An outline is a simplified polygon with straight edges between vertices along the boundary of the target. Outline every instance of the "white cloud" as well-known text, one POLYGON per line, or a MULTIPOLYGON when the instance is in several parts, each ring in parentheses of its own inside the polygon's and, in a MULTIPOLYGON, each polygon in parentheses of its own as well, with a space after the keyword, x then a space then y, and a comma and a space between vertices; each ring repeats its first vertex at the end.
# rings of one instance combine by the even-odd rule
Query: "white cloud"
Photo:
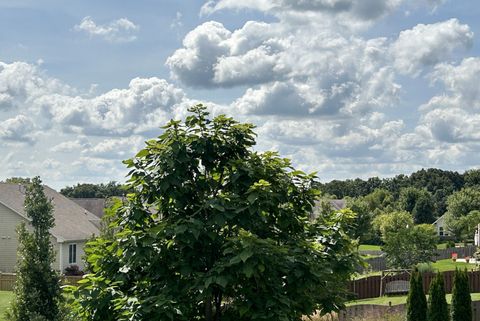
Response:
POLYGON ((432 66, 440 62, 449 57, 454 50, 460 48, 467 48, 471 47, 473 39, 473 34, 468 25, 462 24, 456 19, 451 19, 446 21, 427 25, 420 24, 411 29, 402 31, 396 41, 392 44, 391 49, 392 55, 394 56, 396 68, 401 72, 417 75, 422 70, 422 66, 432 66))
POLYGON ((74 30, 79 32, 83 32, 87 33, 90 37, 99 37, 104 39, 110 42, 116 43, 129 42, 136 40, 136 34, 139 30, 139 26, 134 23, 126 18, 122 18, 113 21, 107 24, 101 25, 96 24, 91 17, 87 16, 88 17, 83 18, 80 24, 74 26, 74 30))
POLYGON ((7 141, 16 142, 25 142, 31 144, 35 143, 35 138, 33 134, 35 127, 31 119, 30 119, 25 116, 20 114, 12 118, 0 122, 0 138, 7 141))

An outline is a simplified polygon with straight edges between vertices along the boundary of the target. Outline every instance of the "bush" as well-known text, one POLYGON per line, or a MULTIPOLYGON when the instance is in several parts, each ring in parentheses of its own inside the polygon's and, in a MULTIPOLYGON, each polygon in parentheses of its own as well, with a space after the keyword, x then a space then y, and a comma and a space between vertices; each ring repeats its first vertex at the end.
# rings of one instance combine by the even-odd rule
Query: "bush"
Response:
POLYGON ((456 245, 454 241, 452 240, 448 240, 446 243, 446 248, 454 248, 456 245))
POLYGON ((434 269, 431 262, 427 262, 429 263, 418 263, 416 267, 418 271, 422 274, 427 273, 434 272, 434 269))
POLYGON ((71 265, 67 267, 66 267, 64 271, 64 275, 67 276, 83 276, 84 274, 85 273, 81 270, 80 269, 78 265, 71 265))

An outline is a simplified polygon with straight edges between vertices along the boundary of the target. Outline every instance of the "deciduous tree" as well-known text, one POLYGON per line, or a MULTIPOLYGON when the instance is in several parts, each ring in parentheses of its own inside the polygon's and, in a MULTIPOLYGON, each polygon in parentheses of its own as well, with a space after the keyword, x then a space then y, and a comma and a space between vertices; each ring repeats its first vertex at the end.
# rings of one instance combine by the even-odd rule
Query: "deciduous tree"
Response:
POLYGON ((25 196, 25 213, 31 224, 31 232, 23 222, 18 228, 19 244, 18 252, 19 259, 16 271, 17 275, 14 293, 14 298, 6 319, 13 321, 58 321, 60 316, 60 305, 62 298, 58 276, 51 266, 55 260, 53 247, 50 241, 50 229, 54 226, 53 207, 50 200, 46 197, 39 177, 34 177, 27 186, 25 196))
POLYGON ((318 191, 312 188, 314 176, 293 169, 289 161, 272 152, 258 153, 250 149, 255 143, 252 125, 239 123, 222 115, 210 120, 204 106, 194 106, 185 122, 171 121, 158 139, 148 141, 146 147, 126 163, 131 170, 129 184, 133 192, 117 211, 111 228, 116 232, 107 238, 101 238, 91 243, 87 251, 89 263, 93 271, 75 293, 78 311, 85 319, 106 321, 113 320, 204 320, 208 321, 297 320, 318 310, 326 312, 340 308, 345 298, 345 284, 358 261, 354 245, 349 236, 353 216, 350 211, 324 213, 314 223, 309 220, 318 191))

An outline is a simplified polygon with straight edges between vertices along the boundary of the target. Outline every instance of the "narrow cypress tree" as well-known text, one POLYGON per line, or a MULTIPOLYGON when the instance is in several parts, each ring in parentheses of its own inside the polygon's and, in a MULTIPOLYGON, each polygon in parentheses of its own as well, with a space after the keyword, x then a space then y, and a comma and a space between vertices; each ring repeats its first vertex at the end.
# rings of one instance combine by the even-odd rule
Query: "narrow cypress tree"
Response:
POLYGON ((19 237, 19 246, 18 251, 19 261, 17 265, 17 277, 12 304, 7 316, 7 320, 16 321, 57 321, 59 317, 59 304, 62 298, 58 276, 51 266, 54 261, 54 251, 50 241, 50 235, 49 230, 54 226, 53 207, 50 200, 46 197, 39 177, 35 177, 27 187, 25 195, 25 212, 31 223, 31 233, 23 222, 17 230, 19 237))
POLYGON ((423 289, 423 282, 421 274, 416 269, 411 276, 410 283, 410 287, 407 299, 407 321, 425 321, 427 314, 427 304, 425 295, 423 289))
POLYGON ((455 271, 453 283, 452 296, 451 315, 452 321, 472 321, 472 316, 471 299, 469 285, 468 274, 466 270, 462 271, 457 269, 455 271))
POLYGON ((427 319, 429 321, 449 321, 448 307, 445 295, 444 279, 442 273, 438 273, 432 281, 430 285, 429 294, 428 304, 427 319))

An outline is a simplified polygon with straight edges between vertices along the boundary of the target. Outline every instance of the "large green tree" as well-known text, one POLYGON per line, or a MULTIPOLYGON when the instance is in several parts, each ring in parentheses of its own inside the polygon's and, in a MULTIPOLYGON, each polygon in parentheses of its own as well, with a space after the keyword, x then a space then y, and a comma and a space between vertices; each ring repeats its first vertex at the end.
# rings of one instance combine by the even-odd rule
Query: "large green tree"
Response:
POLYGON ((430 262, 434 256, 438 239, 435 230, 431 224, 423 224, 415 225, 411 214, 404 211, 383 214, 375 218, 374 223, 375 228, 380 231, 384 244, 381 249, 385 251, 388 265, 397 268, 410 268, 419 263, 430 262))
POLYGON ((426 190, 413 187, 409 187, 401 190, 399 200, 399 205, 401 209, 407 211, 412 214, 414 219, 414 223, 417 224, 432 223, 434 220, 434 203, 432 195, 426 190))
POLYGON ((478 211, 480 211, 480 187, 468 187, 454 193, 448 197, 447 203, 446 224, 449 231, 459 239, 464 239, 464 240, 473 238, 473 233, 472 228, 475 228, 476 224, 480 223, 478 220, 478 211))
POLYGON ((54 226, 53 207, 50 200, 46 197, 39 177, 34 177, 27 186, 25 196, 25 213, 31 224, 31 232, 23 222, 18 228, 19 242, 18 254, 19 259, 16 271, 17 275, 14 293, 14 298, 7 316, 8 321, 57 321, 60 317, 60 305, 62 298, 58 276, 51 266, 55 260, 55 254, 51 243, 49 230, 54 226))
POLYGON ((222 115, 209 120, 205 107, 198 105, 190 109, 193 114, 187 117, 185 122, 170 121, 161 137, 146 143, 146 147, 126 163, 130 169, 129 187, 134 191, 116 212, 111 227, 116 233, 90 243, 87 251, 89 264, 93 272, 75 293, 77 308, 81 317, 90 320, 203 320, 207 321, 278 320, 297 320, 318 310, 326 312, 340 308, 345 300, 345 284, 358 261, 355 246, 349 236, 353 215, 348 211, 323 213, 314 223, 309 220, 318 191, 312 188, 314 176, 292 169, 289 161, 272 152, 258 153, 251 150, 256 141, 252 125, 239 123, 222 115))

